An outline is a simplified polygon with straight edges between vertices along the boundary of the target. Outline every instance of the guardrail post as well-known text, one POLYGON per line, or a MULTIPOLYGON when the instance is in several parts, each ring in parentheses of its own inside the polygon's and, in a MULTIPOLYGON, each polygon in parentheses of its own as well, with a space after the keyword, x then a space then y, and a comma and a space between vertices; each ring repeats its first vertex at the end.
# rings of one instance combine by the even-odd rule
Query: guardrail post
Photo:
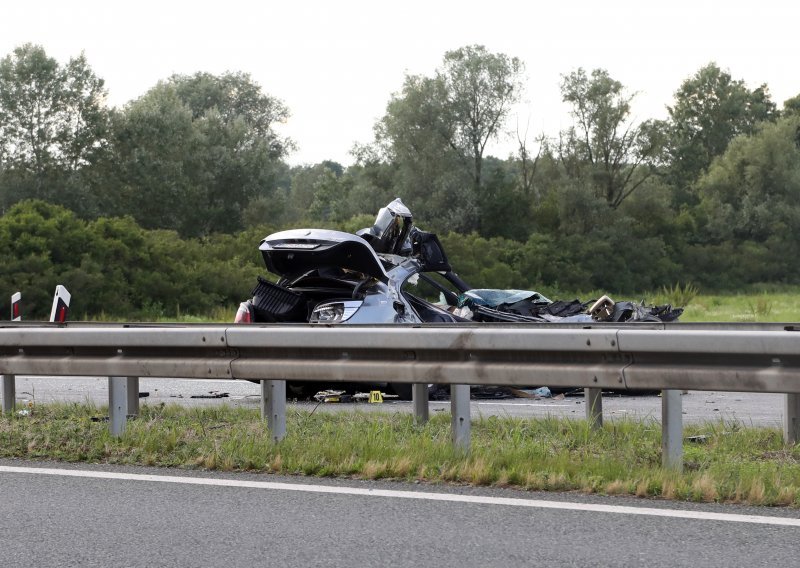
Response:
POLYGON ((286 380, 261 380, 261 413, 262 419, 266 419, 268 428, 271 433, 273 441, 277 442, 283 439, 286 434, 286 380))
POLYGON ((109 377, 109 429, 112 436, 118 437, 122 435, 125 429, 127 419, 128 407, 128 386, 127 377, 109 377))
POLYGON ((585 388, 586 418, 592 429, 601 429, 603 425, 602 391, 603 389, 590 387, 591 388, 585 388))
POLYGON ((785 395, 785 410, 783 419, 784 425, 784 439, 787 444, 796 444, 800 438, 800 394, 790 393, 785 395))
POLYGON ((469 451, 471 422, 470 415, 470 385, 451 385, 450 389, 451 399, 451 427, 453 443, 456 448, 465 452, 469 451))
POLYGON ((12 412, 15 408, 15 375, 2 375, 2 412, 12 412))
POLYGON ((412 397, 415 420, 417 424, 425 424, 429 419, 429 392, 428 385, 424 383, 416 383, 412 385, 412 397))
POLYGON ((669 389, 662 391, 662 466, 667 469, 682 470, 683 460, 682 403, 680 390, 669 389))
POLYGON ((127 414, 139 416, 139 377, 127 377, 126 381, 127 383, 127 414))

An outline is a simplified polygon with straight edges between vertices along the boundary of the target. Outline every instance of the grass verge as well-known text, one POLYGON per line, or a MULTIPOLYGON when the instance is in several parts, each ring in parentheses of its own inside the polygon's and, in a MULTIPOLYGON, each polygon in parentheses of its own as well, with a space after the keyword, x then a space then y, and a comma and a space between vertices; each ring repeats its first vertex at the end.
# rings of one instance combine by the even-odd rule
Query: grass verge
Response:
POLYGON ((39 404, 29 415, 9 414, 0 416, 0 457, 239 471, 451 483, 609 494, 628 494, 640 497, 800 507, 800 448, 785 445, 778 429, 746 428, 736 423, 719 422, 686 427, 686 436, 702 435, 703 444, 685 443, 685 472, 664 471, 660 466, 661 427, 655 422, 615 421, 594 432, 586 422, 559 418, 531 419, 489 417, 472 421, 472 450, 466 456, 452 448, 449 415, 436 415, 425 426, 416 426, 411 415, 370 413, 313 414, 307 411, 292 411, 287 417, 288 436, 281 443, 273 443, 257 410, 224 406, 189 408, 172 405, 142 405, 140 417, 129 421, 125 434, 119 440, 110 436, 104 419, 107 409, 89 404, 39 404))

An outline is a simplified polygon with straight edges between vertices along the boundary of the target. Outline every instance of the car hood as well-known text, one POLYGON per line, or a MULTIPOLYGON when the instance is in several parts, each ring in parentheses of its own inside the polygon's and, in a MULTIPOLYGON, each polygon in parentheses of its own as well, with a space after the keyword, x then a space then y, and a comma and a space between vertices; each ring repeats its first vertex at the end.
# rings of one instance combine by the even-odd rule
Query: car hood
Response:
POLYGON ((266 266, 269 271, 282 277, 296 275, 315 269, 328 268, 339 268, 359 272, 387 283, 389 278, 380 260, 370 245, 362 238, 346 232, 317 229, 293 229, 272 234, 263 239, 259 247, 262 253, 266 266))

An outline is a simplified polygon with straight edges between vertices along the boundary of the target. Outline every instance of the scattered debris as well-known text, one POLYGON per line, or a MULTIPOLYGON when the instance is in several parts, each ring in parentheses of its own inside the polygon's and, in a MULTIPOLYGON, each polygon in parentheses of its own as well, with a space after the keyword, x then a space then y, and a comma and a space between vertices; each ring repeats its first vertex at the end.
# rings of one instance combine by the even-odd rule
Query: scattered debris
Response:
MULTIPOLYGON (((521 398, 530 398, 535 399, 548 398, 552 398, 552 393, 548 387, 541 387, 534 389, 518 389, 516 388, 510 389, 516 397, 521 398)), ((564 397, 562 393, 561 398, 562 400, 564 397)))
POLYGON ((348 402, 354 398, 350 395, 347 395, 345 391, 333 390, 324 390, 316 393, 313 398, 319 402, 331 403, 348 402))
POLYGON ((475 399, 505 399, 514 397, 513 389, 508 387, 498 386, 493 386, 473 385, 470 389, 470 398, 475 399))
POLYGON ((209 391, 209 394, 205 395, 191 395, 190 398, 216 399, 221 398, 225 398, 229 397, 229 393, 225 392, 223 393, 215 391, 209 391))
POLYGON ((458 308, 454 313, 460 317, 481 322, 584 322, 602 321, 623 322, 633 321, 666 322, 677 320, 683 312, 683 308, 674 308, 668 304, 657 306, 648 306, 643 302, 615 301, 605 294, 597 300, 583 302, 578 299, 567 301, 560 300, 552 301, 535 291, 525 290, 473 289, 459 295, 458 308))
POLYGON ((588 308, 588 311, 594 320, 601 321, 609 321, 613 315, 614 311, 615 302, 605 294, 602 297, 595 302, 592 306, 588 308))
POLYGON ((688 436, 684 439, 688 442, 701 443, 707 443, 710 436, 706 435, 695 435, 693 436, 688 436))
POLYGON ((378 390, 374 390, 367 393, 358 392, 352 395, 348 394, 343 390, 324 390, 316 393, 312 398, 321 403, 341 403, 356 402, 379 403, 383 403, 385 399, 400 398, 395 394, 388 394, 378 390))

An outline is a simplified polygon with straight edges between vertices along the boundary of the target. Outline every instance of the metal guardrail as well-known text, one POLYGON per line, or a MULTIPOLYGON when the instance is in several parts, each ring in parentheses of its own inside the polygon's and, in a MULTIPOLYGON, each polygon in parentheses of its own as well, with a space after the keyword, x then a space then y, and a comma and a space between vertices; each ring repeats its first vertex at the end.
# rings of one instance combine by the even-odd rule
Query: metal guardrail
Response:
POLYGON ((138 402, 138 377, 262 380, 262 411, 276 440, 285 435, 285 381, 414 382, 414 410, 418 420, 428 419, 426 383, 451 384, 453 442, 466 450, 469 445, 469 385, 538 385, 587 388, 587 418, 602 425, 601 389, 664 389, 662 416, 665 466, 678 467, 681 461, 680 389, 787 393, 785 433, 788 440, 797 441, 800 405, 800 328, 794 324, 600 324, 589 325, 535 324, 398 325, 372 326, 262 325, 34 324, 28 322, 0 324, 0 372, 3 376, 3 409, 8 412, 14 400, 14 375, 83 376, 108 376, 112 433, 121 434, 125 417, 138 402), (137 389, 135 402, 129 391, 137 389))

